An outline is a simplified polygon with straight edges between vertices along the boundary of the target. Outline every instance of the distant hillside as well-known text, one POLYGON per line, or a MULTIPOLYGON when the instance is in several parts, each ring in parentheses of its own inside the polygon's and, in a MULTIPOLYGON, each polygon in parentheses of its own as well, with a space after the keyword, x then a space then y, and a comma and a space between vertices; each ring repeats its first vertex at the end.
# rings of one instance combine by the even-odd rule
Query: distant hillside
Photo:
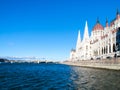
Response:
POLYGON ((2 58, 0 58, 0 62, 9 62, 9 60, 2 58))

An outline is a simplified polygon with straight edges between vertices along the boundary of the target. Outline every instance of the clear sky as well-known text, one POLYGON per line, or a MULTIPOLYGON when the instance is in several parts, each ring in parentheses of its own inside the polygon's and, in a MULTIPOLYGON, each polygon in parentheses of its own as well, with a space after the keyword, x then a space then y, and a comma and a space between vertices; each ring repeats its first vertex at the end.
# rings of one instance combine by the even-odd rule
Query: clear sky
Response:
POLYGON ((83 36, 85 23, 86 19, 88 22, 89 31, 90 33, 92 29, 96 22, 97 17, 99 17, 100 22, 104 27, 105 25, 106 18, 107 16, 109 22, 113 20, 116 16, 116 11, 118 8, 120 12, 120 0, 0 0, 0 56, 17 56, 21 57, 28 56, 44 57, 45 58, 59 60, 63 60, 69 57, 69 55, 71 48, 75 48, 78 31, 80 29, 82 35, 80 36, 83 36))

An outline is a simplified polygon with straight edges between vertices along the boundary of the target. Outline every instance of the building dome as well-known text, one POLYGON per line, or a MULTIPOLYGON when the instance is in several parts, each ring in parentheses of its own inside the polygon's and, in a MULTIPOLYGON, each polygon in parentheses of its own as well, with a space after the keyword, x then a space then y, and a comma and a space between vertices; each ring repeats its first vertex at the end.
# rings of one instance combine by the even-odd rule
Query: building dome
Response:
POLYGON ((98 20, 97 21, 97 22, 95 26, 93 27, 93 31, 100 30, 104 30, 103 26, 100 24, 98 20))

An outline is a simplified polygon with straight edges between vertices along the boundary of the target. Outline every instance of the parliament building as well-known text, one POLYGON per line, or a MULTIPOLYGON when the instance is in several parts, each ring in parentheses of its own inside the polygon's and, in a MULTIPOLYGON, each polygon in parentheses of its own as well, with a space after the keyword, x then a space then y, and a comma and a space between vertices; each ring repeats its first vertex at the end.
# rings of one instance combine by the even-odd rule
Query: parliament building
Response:
POLYGON ((120 15, 118 11, 117 10, 116 16, 114 20, 110 22, 110 26, 108 23, 108 20, 106 20, 106 24, 104 28, 100 23, 98 19, 97 20, 96 24, 93 27, 92 32, 91 30, 91 34, 89 37, 88 29, 88 25, 86 20, 85 26, 83 40, 81 40, 80 29, 78 32, 78 36, 76 45, 76 49, 72 49, 70 53, 70 59, 69 59, 70 61, 83 60, 100 59, 112 58, 120 56, 120 15))

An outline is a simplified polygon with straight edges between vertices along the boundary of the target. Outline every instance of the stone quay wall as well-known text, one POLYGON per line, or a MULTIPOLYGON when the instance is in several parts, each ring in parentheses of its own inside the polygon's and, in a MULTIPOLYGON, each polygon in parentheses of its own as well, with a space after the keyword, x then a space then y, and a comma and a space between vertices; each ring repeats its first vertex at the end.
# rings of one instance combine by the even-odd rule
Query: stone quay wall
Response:
POLYGON ((120 58, 112 58, 114 59, 110 59, 96 60, 87 60, 77 61, 71 62, 73 61, 67 61, 62 64, 64 64, 77 66, 86 67, 96 68, 109 69, 116 70, 120 70, 120 58))

